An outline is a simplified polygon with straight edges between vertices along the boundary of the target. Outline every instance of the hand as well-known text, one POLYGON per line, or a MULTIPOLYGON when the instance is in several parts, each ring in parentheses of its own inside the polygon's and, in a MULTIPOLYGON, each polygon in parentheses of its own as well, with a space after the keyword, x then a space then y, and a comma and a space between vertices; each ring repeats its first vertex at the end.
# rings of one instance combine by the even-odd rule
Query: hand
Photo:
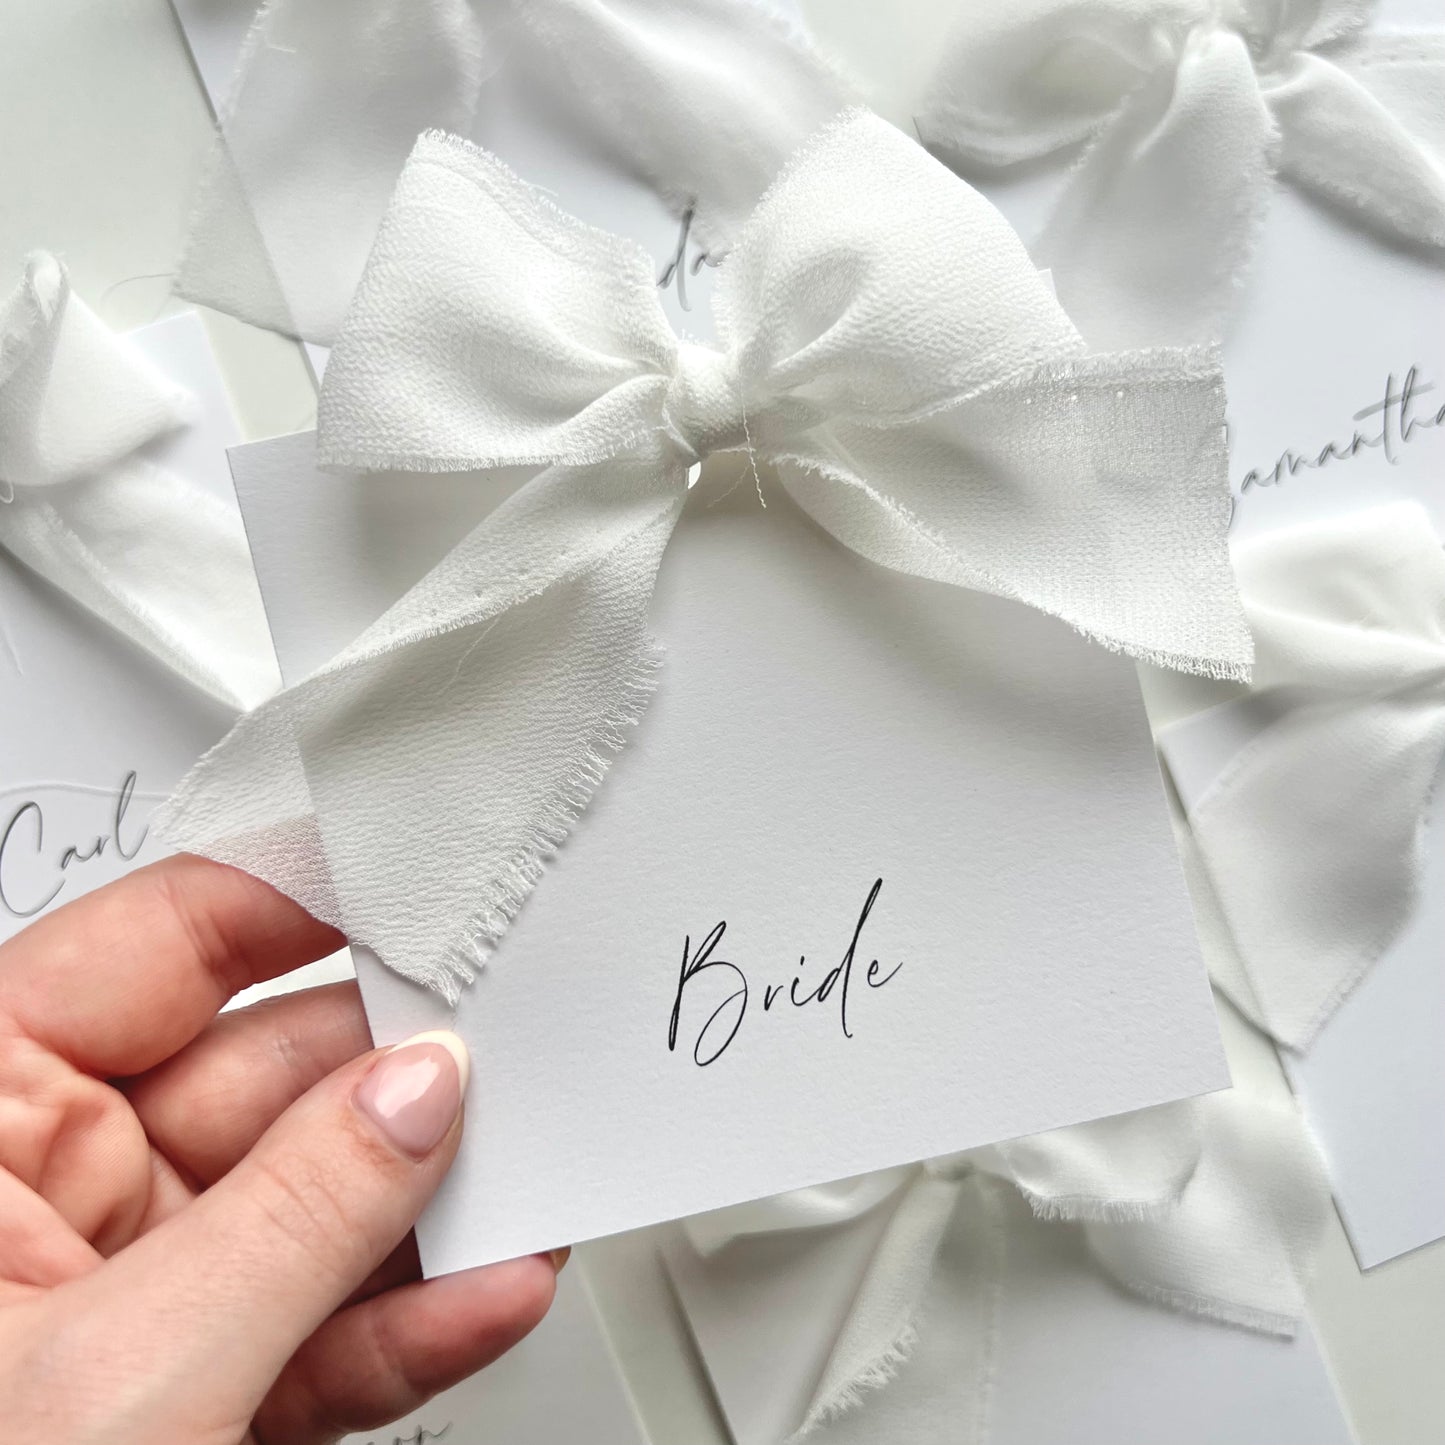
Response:
POLYGON ((554 1293, 555 1262, 537 1256, 421 1282, 410 1227, 453 1159, 460 1135, 466 1052, 450 1033, 373 1053, 355 985, 336 985, 282 997, 217 1018, 219 1008, 241 989, 334 951, 343 939, 262 882, 220 865, 181 856, 140 871, 39 921, 0 949, 0 1437, 35 1430, 64 1445, 308 1445, 388 1423, 500 1355, 540 1321, 554 1293))

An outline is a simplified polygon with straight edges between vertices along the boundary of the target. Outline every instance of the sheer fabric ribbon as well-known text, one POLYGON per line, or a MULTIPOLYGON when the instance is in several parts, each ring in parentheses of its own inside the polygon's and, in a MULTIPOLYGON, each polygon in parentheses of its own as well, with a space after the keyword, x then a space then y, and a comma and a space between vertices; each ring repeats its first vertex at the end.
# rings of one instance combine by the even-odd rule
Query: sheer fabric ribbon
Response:
POLYGON ((1090 356, 1012 231, 978 194, 876 117, 853 111, 822 130, 796 155, 748 220, 720 272, 715 302, 722 349, 678 341, 662 315, 650 262, 638 247, 569 219, 479 148, 445 135, 424 136, 403 176, 323 386, 318 447, 324 464, 404 472, 543 467, 403 600, 333 662, 244 721, 187 781, 168 812, 171 841, 259 873, 413 978, 453 995, 505 928, 644 707, 655 663, 645 618, 662 552, 686 500, 689 469, 711 453, 738 452, 757 486, 766 462, 790 497, 845 545, 877 564, 1023 601, 1130 655, 1215 676, 1243 677, 1252 654, 1227 555, 1221 385, 1214 355, 1190 350, 1090 356))
POLYGON ((1292 1335, 1303 1310, 1302 1293, 1330 1205, 1319 1157, 1294 1108, 1231 1091, 1075 1126, 912 1167, 800 1191, 694 1218, 683 1226, 694 1249, 711 1256, 759 1235, 828 1229, 880 1208, 890 1215, 796 1435, 831 1445, 905 1439, 923 1444, 982 1445, 988 1440, 989 1390, 997 1345, 994 1307, 1013 1230, 1005 1190, 1018 1191, 1037 1217, 1080 1228, 1096 1265, 1115 1283, 1164 1307, 1283 1337, 1292 1335))
POLYGON ((1010 167, 1085 146, 1034 253, 1040 265, 1052 268, 1062 303, 1091 344, 1108 347, 1216 338, 1225 328, 1277 173, 1396 241, 1445 248, 1445 32, 1369 33, 1373 0, 992 0, 969 6, 942 60, 917 120, 923 140, 969 173, 1010 167))
POLYGON ((528 56, 556 86, 558 106, 574 110, 580 133, 657 190, 680 213, 692 209, 695 239, 720 254, 763 192, 796 146, 850 103, 850 90, 813 50, 804 35, 752 0, 269 0, 251 32, 220 126, 219 142, 201 192, 178 282, 181 295, 317 344, 334 342, 397 178, 419 133, 427 129, 487 135, 485 84, 499 62, 515 65, 528 56))
POLYGON ((64 268, 53 256, 38 253, 29 259, 22 283, 0 309, 0 547, 202 691, 237 710, 255 706, 278 683, 270 640, 240 518, 199 487, 146 459, 145 446, 184 423, 187 398, 122 337, 113 334, 71 290, 64 268))
POLYGON ((1445 553, 1422 507, 1401 503, 1330 521, 1284 530, 1236 548, 1237 572, 1258 649, 1254 690, 1280 700, 1281 708, 1256 739, 1243 748, 1189 811, 1187 839, 1194 871, 1209 887, 1240 968, 1214 978, 1244 1012, 1283 1044, 1303 1050, 1411 917, 1422 885, 1422 822, 1445 751, 1445 553))

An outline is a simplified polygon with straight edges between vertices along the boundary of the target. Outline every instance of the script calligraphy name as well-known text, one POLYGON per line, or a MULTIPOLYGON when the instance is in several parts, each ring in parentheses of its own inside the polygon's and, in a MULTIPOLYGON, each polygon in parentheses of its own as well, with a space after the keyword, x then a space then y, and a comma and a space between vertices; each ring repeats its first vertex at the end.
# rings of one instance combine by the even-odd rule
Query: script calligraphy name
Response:
MULTIPOLYGON (((683 1020, 684 997, 690 991, 704 993, 704 1008, 725 988, 727 992, 711 1009, 694 1039, 691 1051, 694 1062, 703 1068, 715 1062, 737 1038, 754 996, 751 981, 741 964, 720 955, 728 924, 720 919, 694 949, 690 934, 685 938, 679 975, 668 1026, 668 1049, 675 1052, 683 1020)), ((858 960, 863 930, 881 893, 883 879, 875 880, 861 909, 840 962, 828 969, 816 987, 809 990, 803 981, 807 957, 801 954, 791 980, 765 984, 762 993, 762 1011, 769 1014, 780 999, 795 1009, 835 1002, 843 1036, 852 1039, 849 1011, 856 963, 863 972, 862 985, 871 991, 883 988, 896 977, 904 965, 900 962, 888 969, 875 957, 864 967, 858 960)))
POLYGON ((136 857, 147 836, 147 827, 127 822, 137 785, 137 772, 129 772, 112 796, 106 796, 103 828, 74 841, 56 841, 48 830, 44 805, 36 798, 27 799, 11 812, 0 830, 0 907, 13 918, 26 919, 36 916, 57 900, 75 869, 110 854, 128 862, 136 857))

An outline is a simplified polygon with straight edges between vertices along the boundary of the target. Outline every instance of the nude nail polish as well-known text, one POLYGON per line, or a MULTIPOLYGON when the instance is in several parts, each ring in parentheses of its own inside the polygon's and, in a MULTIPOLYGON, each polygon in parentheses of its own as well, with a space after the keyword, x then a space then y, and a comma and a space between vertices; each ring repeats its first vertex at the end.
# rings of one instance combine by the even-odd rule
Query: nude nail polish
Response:
POLYGON ((426 1156, 444 1139, 460 1109, 469 1070, 467 1051, 461 1039, 451 1032, 437 1031, 412 1036, 380 1056, 358 1088, 355 1097, 356 1105, 401 1151, 418 1158, 426 1156))

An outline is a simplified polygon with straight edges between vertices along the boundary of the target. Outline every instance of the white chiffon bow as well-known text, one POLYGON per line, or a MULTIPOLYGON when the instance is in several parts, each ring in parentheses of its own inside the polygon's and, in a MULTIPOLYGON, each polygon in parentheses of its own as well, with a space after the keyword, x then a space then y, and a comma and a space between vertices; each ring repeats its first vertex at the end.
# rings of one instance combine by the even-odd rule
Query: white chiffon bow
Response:
POLYGON ((1318 1155, 1293 1107, 1228 1092, 1066 1128, 918 1166, 809 1189, 693 1218, 683 1226, 694 1248, 708 1257, 760 1235, 835 1228, 876 1209, 890 1213, 796 1434, 832 1445, 906 1439, 919 1445, 983 1445, 988 1435, 988 1396, 998 1340, 994 1311, 1010 1236, 1021 1224, 999 1192, 1007 1186, 1024 1197, 1035 1217, 1080 1228, 1096 1265, 1115 1283, 1164 1307, 1275 1335, 1291 1336, 1303 1311, 1302 1292, 1329 1209, 1329 1193, 1318 1155))
POLYGON ((1258 649, 1254 691, 1280 705, 1258 738, 1245 745, 1187 813, 1195 869, 1209 885, 1241 969, 1215 980, 1253 1020, 1288 1047, 1304 1049, 1371 966, 1394 941, 1416 906, 1421 885, 1423 817, 1445 752, 1445 554, 1422 507, 1404 502, 1342 519, 1283 530, 1236 548, 1237 573, 1258 649))
POLYGON ((679 213, 692 212, 694 239, 720 254, 785 160, 807 137, 851 102, 848 88, 813 51, 803 34, 751 0, 270 0, 255 22, 220 123, 220 141, 201 190, 177 284, 180 295, 318 344, 334 342, 398 176, 419 133, 430 127, 485 139, 509 121, 488 98, 487 85, 501 63, 518 68, 558 113, 542 117, 534 142, 547 149, 547 126, 574 124, 579 135, 656 189, 679 213))
POLYGON ((655 663, 645 619, 662 552, 687 499, 689 469, 708 454, 732 450, 760 488, 759 461, 775 466, 788 496, 847 547, 882 566, 1018 599, 1134 656, 1218 676, 1244 676, 1251 651, 1227 555, 1221 385, 1213 354, 1183 351, 1091 357, 1003 219, 975 192, 878 118, 854 111, 817 133, 758 205, 717 276, 718 350, 676 339, 661 310, 651 264, 639 247, 571 220, 482 150, 447 135, 424 136, 405 171, 326 377, 320 405, 319 453, 325 464, 402 472, 544 466, 356 643, 316 674, 247 718, 184 784, 164 823, 172 842, 257 872, 410 977, 454 995, 519 907, 645 705, 655 663))
POLYGON ((0 310, 0 547, 205 693, 238 710, 255 705, 277 685, 272 647, 240 518, 202 489, 147 459, 145 446, 183 424, 187 395, 167 380, 125 339, 112 333, 72 291, 63 267, 54 257, 38 253, 29 259, 22 283, 0 310))
POLYGON ((1369 34, 1373 0, 992 0, 968 5, 917 120, 924 141, 968 171, 1014 166, 1088 143, 1034 252, 1039 264, 1052 268, 1063 305, 1092 345, 1111 346, 1194 340, 1222 335, 1277 173, 1388 236, 1410 244, 1445 248, 1445 31, 1369 34))

